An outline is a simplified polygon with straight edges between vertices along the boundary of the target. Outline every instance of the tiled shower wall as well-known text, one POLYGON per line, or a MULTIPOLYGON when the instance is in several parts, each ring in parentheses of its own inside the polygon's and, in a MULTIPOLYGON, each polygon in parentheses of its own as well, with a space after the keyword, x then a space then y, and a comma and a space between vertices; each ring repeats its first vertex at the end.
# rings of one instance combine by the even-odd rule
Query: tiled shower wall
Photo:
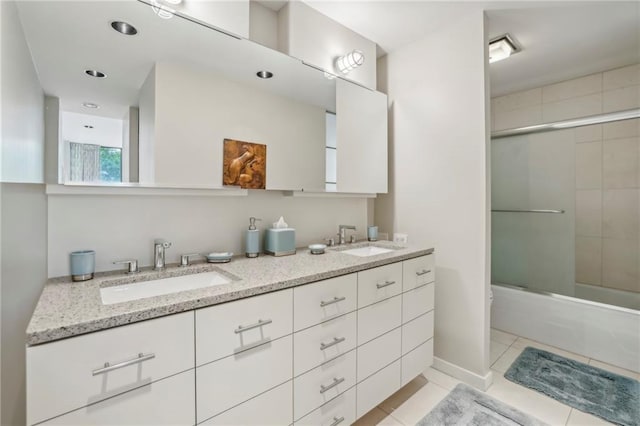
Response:
MULTIPOLYGON (((576 208, 575 235, 575 248, 576 296, 624 305, 626 296, 634 296, 619 291, 640 293, 640 120, 635 119, 573 129, 575 140, 575 204, 576 208), (605 297, 604 289, 611 290, 605 297)), ((503 96, 492 99, 492 129, 497 130, 513 128, 640 107, 640 64, 629 66, 503 96)))

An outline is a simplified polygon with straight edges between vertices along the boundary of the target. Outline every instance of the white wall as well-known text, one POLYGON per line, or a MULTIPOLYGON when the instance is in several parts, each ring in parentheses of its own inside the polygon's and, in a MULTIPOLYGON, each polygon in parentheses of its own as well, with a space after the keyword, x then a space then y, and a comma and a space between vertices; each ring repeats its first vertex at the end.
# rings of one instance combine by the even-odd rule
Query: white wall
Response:
POLYGON ((244 253, 243 242, 250 215, 263 219, 258 225, 260 229, 265 229, 283 215, 288 224, 296 229, 296 242, 298 247, 305 247, 311 243, 318 242, 337 233, 339 223, 356 225, 359 238, 365 238, 367 221, 367 199, 337 198, 312 198, 284 197, 281 192, 251 191, 247 197, 131 196, 50 196, 48 202, 49 239, 48 243, 49 277, 69 275, 69 253, 76 250, 87 249, 96 250, 96 271, 119 269, 111 262, 124 259, 138 259, 142 267, 152 265, 153 255, 153 239, 165 238, 174 244, 167 252, 167 263, 178 262, 180 255, 188 253, 207 253, 215 251, 231 251, 237 254, 244 253))
POLYGON ((63 163, 64 157, 64 144, 62 143, 61 132, 60 98, 51 96, 45 96, 45 183, 55 184, 61 182, 60 177, 64 176, 64 172, 65 168, 63 163))
POLYGON ((253 41, 275 50, 278 48, 278 13, 272 10, 255 1, 250 1, 250 16, 249 39, 253 41))
POLYGON ((1 425, 25 425, 25 346, 26 340, 25 331, 38 298, 47 278, 46 201, 43 185, 5 183, 1 185, 1 206, 2 262, 0 266, 2 281, 1 329, 2 411, 1 425))
POLYGON ((267 145, 266 189, 290 189, 320 190, 324 188, 325 112, 322 108, 305 104, 258 89, 221 78, 210 72, 171 63, 157 63, 156 68, 156 107, 154 146, 155 156, 155 183, 191 186, 222 186, 223 160, 223 140, 227 138, 267 145))
POLYGON ((1 42, 2 92, 2 163, 1 182, 24 182, 41 183, 44 179, 44 95, 28 49, 15 3, 11 1, 1 1, 2 21, 0 26, 2 33, 1 42))
POLYGON ((179 5, 172 6, 175 10, 209 26, 214 26, 226 32, 245 38, 249 38, 249 0, 218 0, 214 1, 192 1, 184 2, 179 5))
POLYGON ((155 153, 154 147, 156 114, 156 68, 154 67, 150 72, 147 78, 140 89, 139 102, 139 183, 154 183, 155 167, 154 159, 155 153))
POLYGON ((376 221, 381 225, 381 232, 407 232, 410 242, 435 247, 437 284, 436 289, 435 346, 436 365, 479 387, 487 386, 491 379, 489 367, 489 287, 490 257, 489 244, 490 220, 488 216, 490 187, 488 180, 488 140, 489 124, 487 62, 484 14, 475 9, 460 16, 440 31, 390 54, 380 62, 379 89, 388 92, 390 105, 390 193, 376 199, 376 221))
POLYGON ((341 74, 344 78, 354 81, 371 89, 376 90, 376 44, 300 1, 290 1, 279 12, 279 18, 278 49, 305 62, 335 74, 339 73, 334 66, 335 59, 351 52, 356 49, 362 51, 365 57, 363 65, 355 69, 345 76, 341 74))

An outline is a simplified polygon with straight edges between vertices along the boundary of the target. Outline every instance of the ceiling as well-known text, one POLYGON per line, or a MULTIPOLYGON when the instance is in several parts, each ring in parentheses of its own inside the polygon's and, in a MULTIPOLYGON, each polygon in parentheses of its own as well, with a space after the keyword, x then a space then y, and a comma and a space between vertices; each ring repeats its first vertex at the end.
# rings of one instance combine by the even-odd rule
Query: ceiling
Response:
POLYGON ((129 107, 138 105, 141 87, 157 62, 171 62, 210 72, 223 78, 271 92, 306 103, 321 106, 328 110, 335 110, 335 81, 326 79, 322 72, 304 65, 298 60, 244 39, 240 40, 179 17, 167 20, 159 19, 148 5, 135 1, 19 1, 17 5, 22 25, 43 90, 47 95, 60 97, 61 110, 122 119, 129 107), (122 20, 135 25, 139 32, 134 36, 126 36, 116 32, 109 26, 113 20, 122 20), (85 75, 84 69, 95 69, 107 73, 107 78, 98 79, 85 75), (256 72, 266 68, 274 74, 273 78, 266 80, 256 78, 256 72), (100 104, 99 110, 88 110, 81 105, 85 102, 100 104))
MULTIPOLYGON (((592 1, 475 1, 467 2, 445 1, 346 1, 304 0, 310 6, 377 43, 379 47, 379 55, 383 55, 437 31, 470 11, 483 10, 487 11, 489 38, 508 32, 522 45, 522 51, 507 60, 491 64, 491 95, 495 96, 539 86, 617 67, 640 62, 640 2, 592 1)), ((272 5, 275 10, 284 2, 278 1, 272 5)))

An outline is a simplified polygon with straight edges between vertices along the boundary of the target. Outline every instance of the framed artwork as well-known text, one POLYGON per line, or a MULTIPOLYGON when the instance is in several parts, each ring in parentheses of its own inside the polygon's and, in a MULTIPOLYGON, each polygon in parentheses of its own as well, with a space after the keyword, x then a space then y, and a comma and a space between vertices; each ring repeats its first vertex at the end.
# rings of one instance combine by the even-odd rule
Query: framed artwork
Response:
POLYGON ((224 139, 223 150, 223 185, 238 186, 245 189, 266 189, 266 145, 229 139, 224 139))

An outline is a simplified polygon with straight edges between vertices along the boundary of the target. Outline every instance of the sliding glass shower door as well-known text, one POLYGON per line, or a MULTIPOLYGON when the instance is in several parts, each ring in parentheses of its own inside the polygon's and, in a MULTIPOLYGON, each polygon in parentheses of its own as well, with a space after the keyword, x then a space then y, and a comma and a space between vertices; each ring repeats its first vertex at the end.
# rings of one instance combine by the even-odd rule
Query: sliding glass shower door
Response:
POLYGON ((491 145, 492 205, 492 282, 542 292, 564 295, 639 310, 640 306, 640 119, 624 119, 595 125, 494 138, 491 145))
POLYGON ((572 130, 560 130, 550 132, 501 138, 492 140, 492 283, 506 284, 536 290, 574 296, 575 270, 575 214, 575 144, 572 130))

